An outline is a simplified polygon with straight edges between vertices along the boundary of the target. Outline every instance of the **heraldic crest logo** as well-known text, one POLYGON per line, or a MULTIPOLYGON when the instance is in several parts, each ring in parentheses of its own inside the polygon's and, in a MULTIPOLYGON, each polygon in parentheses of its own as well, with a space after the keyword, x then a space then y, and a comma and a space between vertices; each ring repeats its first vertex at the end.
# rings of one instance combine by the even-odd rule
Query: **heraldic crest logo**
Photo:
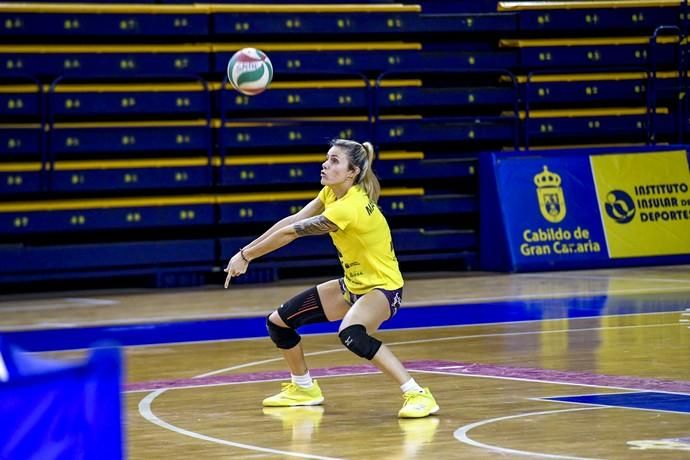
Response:
POLYGON ((562 187, 561 186, 561 177, 557 174, 548 170, 545 164, 542 172, 534 176, 539 205, 542 216, 548 221, 552 223, 559 223, 566 217, 566 205, 562 187))

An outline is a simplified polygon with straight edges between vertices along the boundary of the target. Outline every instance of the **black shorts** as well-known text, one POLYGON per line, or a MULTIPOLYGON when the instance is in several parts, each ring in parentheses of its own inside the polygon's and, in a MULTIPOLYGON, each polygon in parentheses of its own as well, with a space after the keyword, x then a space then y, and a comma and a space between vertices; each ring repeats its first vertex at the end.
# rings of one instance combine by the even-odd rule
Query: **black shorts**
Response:
MULTIPOLYGON (((403 288, 392 290, 387 290, 380 288, 375 288, 375 290, 381 291, 386 297, 388 301, 390 309, 390 314, 389 319, 393 317, 397 312, 401 305, 403 288)), ((344 278, 339 278, 339 283, 341 291, 345 300, 349 305, 353 305, 358 299, 366 294, 355 294, 350 292, 345 285, 344 278)))

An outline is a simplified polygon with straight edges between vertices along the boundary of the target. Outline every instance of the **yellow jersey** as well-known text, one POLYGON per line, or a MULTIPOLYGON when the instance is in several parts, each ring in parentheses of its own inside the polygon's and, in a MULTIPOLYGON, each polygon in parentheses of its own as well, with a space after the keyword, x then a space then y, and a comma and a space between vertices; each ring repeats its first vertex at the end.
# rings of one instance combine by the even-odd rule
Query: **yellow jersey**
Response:
POLYGON ((356 185, 351 187, 343 197, 338 199, 330 187, 326 185, 317 196, 324 203, 325 209, 322 215, 338 227, 338 231, 329 233, 336 248, 344 273, 344 278, 347 289, 354 294, 362 295, 376 288, 391 290, 400 289, 404 283, 394 251, 390 229, 386 220, 376 204, 370 200, 365 191, 360 186, 356 185))

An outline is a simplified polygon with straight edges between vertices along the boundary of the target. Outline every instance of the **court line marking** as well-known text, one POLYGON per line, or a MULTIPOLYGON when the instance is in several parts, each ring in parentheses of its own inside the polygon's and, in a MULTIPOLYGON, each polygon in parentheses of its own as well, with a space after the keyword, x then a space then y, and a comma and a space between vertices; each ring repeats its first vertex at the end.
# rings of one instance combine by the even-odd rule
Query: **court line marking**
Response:
MULTIPOLYGON (((527 335, 538 334, 543 334, 579 332, 620 329, 658 327, 679 326, 679 323, 665 323, 641 325, 607 326, 599 327, 568 329, 549 330, 512 332, 508 333, 496 333, 467 335, 443 337, 428 339, 421 339, 399 342, 385 343, 389 346, 396 345, 404 345, 433 342, 455 340, 494 337, 527 335)), ((550 318, 547 320, 530 320, 530 322, 541 322, 555 320, 569 319, 602 318, 602 316, 596 316, 594 317, 568 318, 550 318)), ((507 324, 498 322, 499 323, 489 323, 466 325, 458 325, 461 326, 481 326, 507 324)), ((422 328, 413 328, 416 329, 434 329, 455 326, 433 326, 422 328)), ((611 317, 620 316, 629 316, 627 315, 610 315, 611 317)), ((385 331, 393 331, 393 329, 386 329, 385 331)), ((640 315, 633 312, 631 315, 640 315)), ((398 330, 410 330, 408 329, 395 329, 398 330)), ((516 321, 515 323, 520 323, 523 321, 516 321)))
MULTIPOLYGON (((138 405, 140 415, 149 422, 174 432, 210 442, 253 450, 265 451, 264 448, 237 443, 204 435, 184 429, 168 423, 156 416, 151 409, 151 403, 168 389, 157 389, 142 399, 138 405), (142 406, 143 400, 147 403, 142 406)), ((461 340, 467 338, 472 338, 529 334, 584 331, 610 329, 653 327, 676 325, 679 323, 667 323, 669 324, 646 325, 612 326, 595 328, 569 329, 564 329, 556 331, 530 331, 502 334, 498 333, 488 334, 480 334, 469 336, 459 336, 388 343, 387 346, 421 343, 443 340, 461 340)), ((211 376, 230 371, 284 360, 280 357, 245 363, 209 372, 192 377, 193 378, 201 378, 211 376)), ((305 357, 346 351, 345 347, 306 353, 305 357)), ((476 375, 429 371, 417 371, 409 368, 410 372, 436 373, 456 376, 481 377, 476 375)), ((308 456, 310 454, 286 453, 284 454, 304 458, 328 458, 308 456)), ((564 385, 568 383, 540 381, 538 383, 551 384, 560 384, 564 385)), ((579 460, 590 460, 573 457, 545 457, 549 458, 569 458, 579 460)), ((519 380, 532 381, 529 379, 509 378, 503 377, 507 380, 519 380)), ((578 410, 602 409, 600 407, 590 408, 579 408, 578 410)), ((570 383, 569 385, 588 386, 592 385, 570 383)), ((487 376, 484 378, 502 378, 495 376, 487 376)), ((532 320, 532 322, 545 320, 532 320)), ((613 387, 600 387, 604 389, 613 387)), ((614 316, 625 316, 623 315, 610 315, 614 316)), ((618 388, 624 390, 629 388, 618 388)), ((593 318, 600 318, 600 315, 593 318)))
MULTIPOLYGON (((503 300, 539 300, 551 298, 561 300, 572 296, 578 299, 606 295, 655 293, 664 292, 681 292, 690 291, 690 288, 659 287, 657 288, 643 288, 588 291, 586 294, 580 291, 574 292, 565 291, 552 293, 486 297, 468 297, 437 300, 433 302, 423 301, 405 301, 403 307, 407 306, 411 307, 428 306, 465 305, 469 303, 486 303, 503 300)), ((250 318, 254 316, 229 316, 225 313, 211 314, 187 316, 160 316, 140 318, 145 324, 172 321, 221 319, 250 318)), ((41 324, 48 326, 61 326, 68 324, 72 327, 84 327, 105 326, 127 324, 137 324, 128 319, 118 319, 114 318, 107 320, 74 323, 52 323, 48 321, 41 324)), ((1 326, 2 330, 6 332, 20 330, 36 330, 36 324, 26 324, 22 325, 13 325, 1 326)), ((12 306, 6 309, 0 301, 0 312, 10 311, 14 308, 26 311, 24 307, 12 306)), ((82 308, 86 305, 75 305, 68 306, 82 308)), ((522 274, 521 276, 538 276, 522 274)), ((508 324, 511 322, 501 322, 501 324, 508 324)), ((597 315, 592 317, 601 317, 604 315, 597 315)), ((605 315, 609 316, 623 316, 621 315, 605 315)), ((120 302, 118 301, 107 301, 103 302, 120 302)), ((56 308, 52 304, 49 308, 56 308)), ((46 310, 43 306, 36 306, 46 310)))
POLYGON ((31 301, 24 301, 30 305, 11 304, 8 306, 0 303, 0 312, 13 312, 36 311, 70 308, 90 308, 96 306, 101 306, 105 307, 119 304, 121 301, 104 299, 88 298, 65 298, 61 300, 68 302, 66 303, 58 303, 38 304, 38 305, 31 301))
POLYGON ((147 420, 157 425, 177 433, 201 440, 228 446, 273 454, 317 460, 342 460, 335 457, 329 457, 267 448, 230 441, 205 435, 178 427, 168 423, 156 416, 151 409, 151 404, 156 398, 166 390, 156 390, 141 400, 138 407, 141 415, 147 420))
MULTIPOLYGON (((601 330, 656 327, 679 326, 679 323, 665 323, 646 325, 636 325, 612 326, 571 329, 565 329, 542 331, 528 331, 504 333, 479 334, 467 335, 456 335, 454 336, 393 342, 386 342, 387 346, 409 345, 413 344, 455 340, 496 337, 541 334, 561 333, 566 332, 581 332, 601 330)), ((212 371, 192 377, 195 378, 202 378, 257 365, 284 361, 282 357, 272 358, 254 362, 250 362, 212 371)), ((316 356, 338 352, 348 351, 345 347, 306 353, 305 356, 316 356)), ((419 330, 449 327, 454 327, 456 326, 435 326, 431 327, 380 330, 376 332, 398 331, 403 330, 419 330)), ((497 324, 521 323, 526 321, 517 321, 508 323, 488 323, 468 325, 459 325, 456 327, 474 326, 481 326, 497 324)), ((310 334, 311 335, 332 335, 331 331, 326 333, 310 334)), ((250 340, 263 340, 268 337, 257 337, 250 340)), ((528 322, 542 322, 546 320, 531 320, 528 322)), ((234 341, 247 339, 229 339, 234 341)), ((627 316, 625 315, 611 315, 614 316, 627 316)), ((590 318, 601 318, 599 316, 590 318)))
MULTIPOLYGON (((651 312, 585 316, 579 317, 558 317, 543 319, 535 319, 511 321, 500 321, 494 322, 465 324, 401 328, 379 329, 377 333, 417 330, 424 330, 463 328, 482 326, 526 324, 533 323, 540 323, 552 321, 560 321, 566 319, 570 321, 593 319, 621 317, 672 314, 678 313, 678 310, 651 312)), ((138 348, 175 346, 178 345, 188 346, 201 345, 211 343, 221 343, 241 341, 266 340, 268 336, 255 337, 201 340, 190 342, 173 342, 130 345, 126 347, 134 349, 138 348)), ((547 331, 536 331, 528 333, 554 333, 572 331, 581 331, 614 328, 637 327, 668 326, 677 326, 677 323, 660 323, 656 325, 647 325, 615 326, 599 328, 587 328, 547 331)), ((424 339, 425 340, 448 340, 460 337, 482 337, 485 335, 475 335, 473 336, 453 336, 452 338, 424 339)), ((304 336, 314 336, 331 335, 335 332, 321 332, 315 333, 304 334, 304 336)), ((273 358, 265 361, 267 363, 281 360, 282 358, 275 359, 273 358)), ((417 343, 414 341, 407 342, 394 342, 394 344, 400 344, 417 343)), ((521 332, 519 333, 507 333, 510 334, 523 334, 529 332, 521 332)))
POLYGON ((659 390, 653 390, 631 387, 626 387, 611 385, 602 385, 563 381, 530 379, 525 377, 508 377, 483 374, 462 374, 432 370, 408 368, 409 372, 465 377, 484 378, 503 380, 519 381, 532 383, 536 383, 548 385, 558 385, 597 388, 624 390, 635 392, 648 392, 652 391, 660 393, 676 394, 687 395, 687 393, 674 392, 659 390))
POLYGON ((627 276, 612 276, 603 274, 601 275, 584 275, 560 273, 523 273, 521 274, 514 274, 518 277, 523 278, 554 278, 592 280, 599 280, 603 281, 612 280, 639 281, 678 283, 684 284, 687 286, 690 280, 686 279, 670 278, 641 277, 627 276))
POLYGON ((687 280, 684 287, 679 287, 636 288, 624 289, 626 288, 612 289, 592 290, 585 293, 579 291, 575 293, 566 291, 538 294, 522 294, 501 296, 483 297, 464 297, 460 299, 446 299, 436 300, 432 303, 421 301, 405 301, 403 306, 419 306, 424 305, 439 306, 452 304, 463 305, 467 303, 487 303, 495 301, 508 300, 527 300, 554 299, 574 298, 578 299, 599 296, 624 295, 669 292, 686 292, 690 291, 687 280))
MULTIPOLYGON (((640 328, 657 327, 678 326, 678 323, 659 323, 661 324, 643 325, 635 325, 615 326, 569 329, 529 331, 501 333, 463 335, 392 342, 386 342, 387 346, 395 346, 444 341, 497 337, 504 337, 525 335, 544 334, 550 334, 568 332, 583 332, 601 330, 640 328)), ((283 357, 276 357, 257 361, 249 362, 200 374, 193 377, 198 379, 213 376, 227 372, 260 365, 283 361, 283 357)), ((348 351, 344 348, 335 348, 331 349, 305 353, 305 356, 316 356, 333 353, 348 351)), ((265 337, 245 339, 230 339, 226 341, 251 340, 265 340, 265 337)), ((142 390, 135 390, 126 392, 142 392, 142 390)), ((332 333, 313 334, 316 335, 323 335, 332 333)), ((176 389, 179 387, 170 387, 170 389, 176 389)), ((452 373, 447 373, 450 375, 459 375, 452 373)))
MULTIPOLYGON (((617 409, 638 410, 652 412, 660 412, 664 413, 688 415, 688 412, 663 409, 657 409, 627 406, 616 406, 608 404, 601 404, 572 401, 564 401, 556 399, 536 398, 527 398, 531 400, 561 403, 573 405, 580 405, 604 408, 617 409)), ((599 396, 601 395, 606 396, 610 394, 629 394, 654 392, 655 393, 666 393, 688 395, 683 393, 674 393, 662 391, 646 390, 639 391, 614 393, 608 393, 594 394, 594 396, 599 396)), ((551 398, 560 398, 567 397, 569 396, 555 396, 551 398)), ((589 395, 572 395, 575 396, 592 396, 591 394, 589 395)))
POLYGON ((548 415, 565 412, 570 412, 590 410, 600 410, 605 408, 599 407, 586 407, 584 408, 564 409, 558 410, 533 412, 514 415, 488 419, 463 426, 455 430, 453 434, 455 438, 461 442, 472 446, 497 452, 504 454, 511 454, 543 458, 577 460, 596 460, 591 458, 541 453, 513 449, 500 447, 478 442, 472 439, 468 435, 469 431, 477 427, 490 424, 496 422, 530 416, 548 415))
MULTIPOLYGON (((202 383, 198 385, 170 386, 154 390, 155 389, 148 388, 129 390, 121 392, 127 394, 144 393, 161 390, 179 390, 212 387, 230 385, 239 385, 253 383, 285 382, 286 378, 282 377, 280 378, 273 378, 253 380, 249 380, 230 382, 202 383)), ((362 375, 377 375, 383 373, 380 371, 376 370, 374 371, 370 371, 354 373, 347 373, 328 375, 320 375, 316 378, 319 380, 335 377, 354 377, 362 375)))
MULTIPOLYGON (((583 395, 581 394, 560 394, 556 395, 539 397, 526 398, 533 400, 540 400, 543 398, 559 398, 578 397, 583 395)), ((621 395, 631 393, 628 391, 614 391, 616 392, 604 393, 600 393, 597 395, 621 395)), ((652 390, 639 390, 645 392, 654 391, 652 390)), ((561 401, 550 401, 553 402, 563 402, 561 401)))
MULTIPOLYGON (((275 450, 249 445, 212 437, 181 428, 164 421, 155 415, 151 408, 152 402, 159 396, 164 393, 168 389, 159 389, 154 391, 141 400, 138 407, 140 415, 149 422, 174 432, 191 437, 219 444, 251 450, 280 454, 294 457, 325 460, 343 460, 335 458, 314 456, 310 454, 275 450), (142 404, 145 400, 146 404, 142 404)), ((224 372, 267 363, 275 362, 284 360, 281 355, 281 357, 246 363, 215 371, 208 372, 191 378, 202 378, 218 374, 224 372)), ((346 350, 343 348, 310 353, 305 353, 305 356, 309 356, 337 352, 346 350)))

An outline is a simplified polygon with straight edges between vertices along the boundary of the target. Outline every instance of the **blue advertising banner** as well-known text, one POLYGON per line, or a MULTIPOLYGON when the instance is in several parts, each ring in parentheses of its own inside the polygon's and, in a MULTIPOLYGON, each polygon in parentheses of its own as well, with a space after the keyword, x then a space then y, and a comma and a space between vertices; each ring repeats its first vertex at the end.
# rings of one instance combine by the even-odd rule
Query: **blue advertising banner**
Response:
POLYGON ((680 218, 690 212, 690 197, 682 194, 690 180, 686 150, 651 151, 647 148, 639 152, 591 149, 541 152, 527 156, 524 152, 494 153, 480 157, 480 255, 482 270, 517 271, 601 267, 619 265, 621 260, 633 263, 660 263, 658 256, 690 255, 690 219, 680 218), (640 190, 658 190, 657 184, 676 183, 675 195, 663 188, 664 194, 654 201, 638 197, 640 190), (675 203, 678 209, 665 209, 653 214, 641 209, 636 219, 634 207, 650 207, 658 203, 662 206, 675 203), (623 194, 637 198, 621 202, 623 194), (654 234, 666 235, 662 244, 654 234), (653 216, 658 222, 653 225, 649 224, 653 216), (619 213, 624 213, 629 219, 621 219, 619 213))

